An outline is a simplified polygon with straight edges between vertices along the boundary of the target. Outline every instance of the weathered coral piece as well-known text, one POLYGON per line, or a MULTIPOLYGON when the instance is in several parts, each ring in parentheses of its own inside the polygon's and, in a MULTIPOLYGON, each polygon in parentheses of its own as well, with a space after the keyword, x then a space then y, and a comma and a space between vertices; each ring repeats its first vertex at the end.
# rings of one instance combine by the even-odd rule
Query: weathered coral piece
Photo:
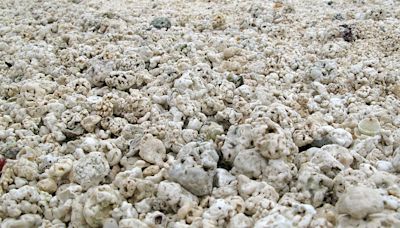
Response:
POLYGON ((175 162, 171 166, 169 173, 170 179, 179 183, 185 188, 192 193, 198 196, 202 196, 211 193, 213 182, 214 176, 216 172, 217 164, 219 157, 214 147, 213 143, 209 142, 198 143, 196 142, 191 142, 182 147, 177 156, 175 162))
POLYGON ((362 219, 371 214, 376 213, 383 211, 384 207, 384 202, 382 197, 377 190, 365 187, 352 187, 347 190, 339 199, 337 205, 337 209, 339 214, 346 214, 356 219, 362 219))
POLYGON ((110 170, 108 163, 103 154, 99 152, 92 152, 84 156, 75 163, 73 167, 72 174, 72 180, 81 185, 84 189, 88 189, 90 187, 98 185, 109 172, 110 170))

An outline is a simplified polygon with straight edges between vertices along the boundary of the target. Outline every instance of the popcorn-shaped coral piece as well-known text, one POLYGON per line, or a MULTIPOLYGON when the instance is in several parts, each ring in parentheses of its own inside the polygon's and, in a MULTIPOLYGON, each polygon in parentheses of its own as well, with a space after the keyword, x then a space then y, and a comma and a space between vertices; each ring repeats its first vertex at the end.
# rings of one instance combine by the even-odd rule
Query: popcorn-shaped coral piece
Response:
POLYGON ((111 211, 115 208, 119 206, 121 202, 121 197, 118 191, 113 189, 108 185, 103 185, 101 186, 97 186, 90 189, 86 194, 87 199, 86 200, 83 209, 83 215, 87 224, 93 227, 97 227, 101 226, 103 222, 106 218, 111 217, 111 211))
POLYGON ((233 125, 229 128, 224 144, 221 149, 222 155, 222 159, 228 163, 232 163, 235 159, 238 153, 243 150, 252 148, 253 141, 252 136, 252 126, 249 124, 245 124, 243 125, 233 125))
POLYGON ((200 196, 208 194, 211 192, 213 184, 213 179, 216 172, 217 164, 219 157, 214 147, 213 143, 209 142, 205 142, 199 143, 195 142, 191 142, 182 147, 177 156, 169 171, 170 179, 176 181, 189 191, 194 194, 200 196))
POLYGON ((72 180, 81 185, 85 190, 92 186, 98 185, 104 178, 109 172, 110 168, 108 163, 103 154, 99 152, 91 152, 74 163, 72 174, 72 180))

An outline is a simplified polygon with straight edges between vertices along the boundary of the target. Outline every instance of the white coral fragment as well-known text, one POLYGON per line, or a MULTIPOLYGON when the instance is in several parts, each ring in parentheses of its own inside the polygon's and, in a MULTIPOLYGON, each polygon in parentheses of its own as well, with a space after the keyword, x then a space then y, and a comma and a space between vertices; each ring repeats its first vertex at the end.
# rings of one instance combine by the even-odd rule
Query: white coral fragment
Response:
POLYGON ((361 219, 371 214, 380 212, 383 210, 384 206, 382 197, 377 190, 364 187, 352 187, 347 190, 339 199, 337 206, 338 213, 350 215, 352 217, 356 219, 361 219))
POLYGON ((104 220, 111 216, 111 211, 121 203, 121 198, 118 191, 113 189, 107 185, 98 186, 90 189, 87 193, 87 199, 85 202, 83 209, 83 215, 87 224, 93 227, 98 227, 102 225, 104 220))
POLYGON ((100 152, 91 152, 74 163, 72 174, 72 179, 77 183, 81 185, 84 189, 88 189, 90 187, 98 185, 104 178, 109 172, 110 168, 108 162, 100 152))
POLYGON ((148 162, 153 164, 162 165, 166 157, 166 150, 164 145, 163 142, 149 134, 146 134, 142 139, 139 146, 139 156, 144 160, 148 162))
POLYGON ((170 179, 176 181, 189 191, 194 194, 200 196, 208 194, 211 192, 213 184, 213 179, 216 172, 217 164, 219 157, 216 151, 212 142, 196 143, 198 142, 191 142, 182 147, 177 156, 169 171, 170 179))

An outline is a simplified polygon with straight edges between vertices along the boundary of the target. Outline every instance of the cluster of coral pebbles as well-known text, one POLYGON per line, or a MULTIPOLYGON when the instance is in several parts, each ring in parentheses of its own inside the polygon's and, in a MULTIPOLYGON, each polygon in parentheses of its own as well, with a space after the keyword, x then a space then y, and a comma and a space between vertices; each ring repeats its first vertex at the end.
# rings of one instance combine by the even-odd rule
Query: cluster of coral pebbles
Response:
POLYGON ((278 0, 152 0, 2 0, 0 4, 0 177, 0 227, 104 227, 109 228, 140 227, 227 227, 231 228, 262 227, 400 227, 400 2, 396 0, 306 0, 302 1, 278 0))

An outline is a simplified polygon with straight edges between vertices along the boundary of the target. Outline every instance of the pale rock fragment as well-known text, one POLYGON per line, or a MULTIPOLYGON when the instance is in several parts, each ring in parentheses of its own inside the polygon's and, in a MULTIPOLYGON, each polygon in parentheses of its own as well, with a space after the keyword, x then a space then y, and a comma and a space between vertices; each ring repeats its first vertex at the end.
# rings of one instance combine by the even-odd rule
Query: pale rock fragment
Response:
POLYGON ((122 219, 119 223, 119 228, 129 228, 133 227, 142 228, 150 228, 147 224, 143 222, 138 219, 132 218, 128 218, 126 219, 122 219))
POLYGON ((315 153, 313 157, 311 158, 310 162, 316 165, 322 173, 330 178, 334 178, 341 170, 344 170, 344 166, 338 161, 330 154, 324 150, 322 150, 316 153, 315 153))
POLYGON ((255 222, 254 227, 255 228, 273 227, 277 227, 288 228, 293 227, 293 225, 291 221, 283 216, 284 215, 276 214, 272 214, 259 220, 255 222))
POLYGON ((215 186, 218 187, 222 187, 230 184, 236 180, 236 177, 230 173, 225 169, 221 168, 217 168, 215 178, 215 186))
POLYGON ((301 167, 298 174, 299 176, 296 185, 297 190, 302 193, 305 198, 308 198, 305 202, 309 203, 315 207, 322 205, 326 195, 328 191, 332 189, 333 185, 333 180, 327 176, 323 174, 318 165, 314 165, 309 163, 304 163, 301 167))
POLYGON ((145 121, 149 116, 152 104, 151 99, 146 96, 136 89, 130 89, 130 96, 125 97, 125 102, 122 104, 123 108, 123 117, 130 123, 135 123, 140 122, 138 123, 145 121))
POLYGON ((4 194, 0 198, 2 202, 2 207, 0 207, 0 213, 6 217, 11 218, 17 218, 21 215, 26 214, 38 214, 42 210, 38 204, 44 205, 44 206, 48 205, 51 198, 51 195, 45 192, 41 191, 37 188, 29 185, 25 185, 18 189, 13 189, 4 194))
POLYGON ((109 117, 113 115, 113 103, 110 101, 97 96, 90 96, 92 97, 88 97, 88 101, 91 105, 92 109, 96 115, 103 117, 101 118, 109 117))
POLYGON ((192 209, 199 204, 199 199, 194 195, 180 186, 179 184, 173 182, 167 181, 163 181, 158 185, 157 194, 157 200, 160 201, 160 210, 166 210, 171 211, 177 214, 181 218, 185 218, 192 209))
POLYGON ((68 109, 61 114, 62 127, 61 130, 64 135, 70 138, 73 138, 83 134, 84 130, 80 122, 84 118, 88 115, 88 111, 82 107, 80 106, 76 106, 72 109, 68 109))
POLYGON ((64 104, 59 102, 53 102, 48 104, 47 103, 47 108, 49 112, 49 113, 53 113, 55 116, 60 117, 62 113, 66 110, 66 108, 64 104))
POLYGON ((213 2, 204 7, 202 1, 176 5, 174 11, 159 2, 142 5, 143 1, 124 1, 122 8, 107 2, 72 0, 66 1, 0 1, 2 25, 0 29, 0 164, 0 227, 11 227, 178 227, 399 227, 400 118, 398 114, 400 91, 398 26, 400 17, 398 1, 337 1, 315 2, 310 15, 310 1, 268 1, 258 0, 213 2), (356 188, 368 189, 358 195, 356 188), (11 2, 13 10, 5 10, 11 2), (384 203, 374 203, 379 197, 384 203))
POLYGON ((322 207, 316 208, 316 214, 314 215, 312 223, 309 225, 312 227, 326 227, 333 228, 335 223, 336 223, 336 214, 335 207, 330 204, 324 204, 322 207))
POLYGON ((211 204, 209 208, 204 212, 203 216, 203 220, 206 220, 205 223, 215 224, 218 227, 225 226, 227 222, 226 221, 233 213, 234 209, 230 203, 227 200, 223 199, 218 199, 211 203, 211 204))
POLYGON ((252 127, 249 123, 244 125, 233 125, 229 128, 224 144, 221 149, 222 154, 222 158, 225 162, 232 163, 234 162, 236 157, 240 151, 247 149, 250 149, 252 146, 252 127))
POLYGON ((86 79, 82 78, 78 78, 68 83, 68 86, 72 89, 77 93, 84 94, 82 95, 87 95, 91 89, 91 85, 89 81, 86 79))
POLYGON ((38 166, 36 163, 25 158, 21 158, 19 159, 18 159, 16 164, 13 166, 13 170, 16 176, 29 180, 29 181, 34 180, 38 177, 39 173, 38 172, 38 166))
POLYGON ((134 206, 139 214, 144 214, 148 213, 152 211, 152 206, 154 203, 154 198, 147 198, 135 203, 134 206))
POLYGON ((253 227, 254 223, 252 219, 252 218, 249 217, 242 213, 241 213, 234 215, 230 220, 227 226, 227 228, 246 228, 253 227))
MULTIPOLYGON (((60 142, 65 140, 66 138, 66 137, 61 130, 63 127, 61 120, 60 122, 53 111, 52 113, 48 113, 43 119, 43 123, 50 131, 55 139, 55 140, 60 142)), ((60 114, 61 116, 61 113, 60 114)))
POLYGON ((188 129, 197 130, 197 131, 200 130, 200 129, 203 124, 199 119, 195 117, 193 117, 189 118, 189 120, 187 126, 188 129))
POLYGON ((92 152, 75 162, 72 171, 71 175, 72 180, 81 185, 85 190, 91 187, 99 184, 110 171, 109 165, 103 154, 99 152, 92 152))
POLYGON ((385 213, 379 213, 373 214, 368 216, 368 219, 364 220, 365 219, 356 219, 350 216, 346 215, 339 215, 336 221, 336 226, 340 228, 349 227, 398 227, 400 224, 400 220, 397 215, 399 213, 389 211, 385 211, 385 213))
POLYGON ((105 79, 105 84, 111 88, 115 88, 119 90, 127 90, 132 87, 135 83, 136 76, 135 78, 134 72, 130 71, 112 71, 105 79))
POLYGON ((376 172, 369 176, 368 181, 372 182, 376 187, 380 189, 384 189, 389 192, 392 192, 392 195, 397 195, 395 192, 400 190, 399 186, 397 184, 399 180, 399 179, 396 175, 383 171, 376 170, 376 172))
POLYGON ((121 194, 125 197, 127 198, 133 196, 134 190, 135 192, 136 186, 134 182, 133 183, 134 178, 142 178, 142 171, 140 168, 136 167, 135 168, 118 173, 115 178, 113 182, 114 185, 119 189, 121 194))
POLYGON ((12 218, 6 218, 5 220, 1 221, 2 227, 3 228, 25 227, 37 227, 41 225, 42 223, 42 219, 40 215, 34 214, 23 214, 25 215, 21 215, 20 218, 16 219, 12 218))
POLYGON ((328 133, 328 139, 332 142, 339 145, 344 147, 348 147, 351 145, 352 141, 352 135, 348 132, 346 130, 339 128, 337 128, 332 131, 328 133))
POLYGON ((119 206, 121 202, 121 197, 119 194, 119 192, 108 185, 103 185, 101 186, 97 186, 90 189, 88 191, 86 194, 87 199, 86 200, 83 209, 83 215, 88 225, 92 227, 99 227, 103 224, 104 220, 111 216, 111 212, 114 208, 119 206))
POLYGON ((218 168, 216 174, 214 178, 214 183, 213 196, 217 198, 222 198, 227 197, 233 195, 237 195, 237 178, 228 171, 226 169, 218 168))
POLYGON ((100 140, 96 137, 93 135, 87 135, 86 137, 82 138, 82 143, 81 141, 80 147, 83 151, 88 153, 93 152, 97 150, 100 144, 100 140))
POLYGON ((245 208, 244 209, 245 213, 249 215, 259 215, 264 214, 271 210, 276 204, 279 198, 279 194, 278 194, 273 187, 265 182, 258 182, 250 179, 246 176, 242 175, 238 175, 238 192, 241 197, 245 200, 244 203, 245 208))
POLYGON ((33 82, 27 82, 21 86, 21 90, 20 93, 22 97, 23 97, 25 101, 34 101, 37 99, 41 99, 45 96, 46 92, 46 90, 41 87, 39 83, 33 82))
POLYGON ((272 186, 273 186, 278 193, 281 194, 288 191, 293 180, 296 175, 297 177, 298 171, 297 167, 294 164, 281 159, 277 159, 279 160, 270 160, 268 161, 268 165, 266 167, 263 171, 263 180, 265 180, 272 186))
POLYGON ((146 134, 141 140, 139 147, 139 156, 146 161, 152 164, 162 165, 163 164, 165 159, 166 159, 166 149, 162 141, 156 138, 150 134, 146 134))
POLYGON ((212 142, 191 142, 182 147, 177 156, 176 159, 169 170, 169 176, 170 180, 176 181, 189 191, 198 196, 202 196, 208 194, 212 191, 213 183, 213 179, 216 172, 217 164, 219 157, 212 142))
MULTIPOLYGON (((264 114, 263 109, 259 109, 256 113, 252 112, 251 119, 246 120, 248 121, 253 120, 252 124, 253 126, 253 142, 256 148, 262 156, 268 159, 279 159, 289 157, 289 158, 297 154, 298 150, 292 139, 292 135, 290 131, 286 129, 284 129, 264 114), (257 112, 261 112, 259 114, 255 115, 257 112)), ((270 116, 276 112, 273 109, 270 113, 265 114, 270 116)), ((275 117, 279 122, 279 118, 275 117)))
POLYGON ((337 210, 339 214, 346 214, 356 219, 362 219, 371 214, 382 212, 384 208, 383 199, 377 190, 366 187, 358 186, 360 187, 352 187, 347 190, 339 199, 337 203, 337 210))
POLYGON ((144 177, 153 176, 160 172, 160 166, 155 165, 151 165, 147 167, 143 170, 143 175, 144 177))
POLYGON ((151 197, 156 193, 156 186, 152 181, 148 180, 142 179, 142 171, 137 167, 117 174, 113 182, 113 183, 117 188, 122 196, 129 199, 133 200, 133 202, 137 202, 144 199, 151 197))
POLYGON ((41 179, 37 184, 39 189, 43 191, 47 192, 51 194, 57 191, 57 183, 51 178, 41 179))
POLYGON ((380 138, 379 136, 376 136, 372 137, 368 137, 359 141, 352 147, 352 151, 353 151, 362 156, 362 157, 366 157, 374 151, 381 152, 378 148, 379 148, 379 144, 380 138))
POLYGON ((220 122, 227 122, 231 124, 232 125, 239 122, 243 117, 243 114, 234 110, 233 108, 228 107, 221 111, 218 111, 216 115, 215 116, 216 120, 220 122))
MULTIPOLYGON (((64 222, 70 221, 75 224, 76 213, 78 213, 77 208, 74 204, 80 202, 75 199, 78 199, 82 193, 82 189, 79 185, 75 184, 68 184, 66 185, 61 185, 57 191, 56 196, 51 199, 49 207, 44 212, 44 216, 49 219, 53 219, 60 220, 64 222), (75 209, 75 212, 70 211, 75 209)), ((79 207, 83 206, 82 202, 79 207)), ((82 220, 83 222, 83 217, 82 220)))
POLYGON ((306 228, 311 224, 313 216, 315 216, 316 212, 314 208, 310 205, 306 204, 301 204, 295 201, 290 201, 287 203, 281 203, 272 209, 266 218, 270 218, 266 221, 275 221, 274 218, 275 218, 280 222, 275 225, 280 225, 281 222, 283 225, 291 227, 302 227, 306 228))
POLYGON ((192 141, 196 141, 196 140, 198 137, 198 131, 191 129, 183 129, 182 132, 182 137, 185 142, 188 143, 192 141))
POLYGON ((354 185, 372 187, 374 186, 368 181, 368 177, 365 173, 360 170, 347 169, 342 171, 333 179, 333 191, 336 196, 339 197, 349 188, 350 188, 354 185))
POLYGON ((135 208, 132 204, 127 202, 128 201, 122 201, 121 205, 118 208, 114 208, 113 212, 112 210, 112 216, 114 220, 119 221, 122 219, 131 218, 138 218, 138 213, 135 208))
POLYGON ((351 134, 345 130, 341 128, 335 128, 331 126, 322 126, 324 127, 320 127, 317 131, 318 135, 313 143, 313 145, 319 146, 319 147, 330 144, 337 144, 344 147, 349 147, 352 143, 353 139, 351 134))
POLYGON ((394 163, 394 159, 392 162, 388 161, 381 160, 376 162, 376 168, 380 171, 382 171, 389 172, 389 173, 394 171, 392 163, 393 161, 394 163))
POLYGON ((106 228, 118 228, 119 226, 118 227, 118 223, 115 219, 109 218, 107 220, 106 218, 103 222, 103 226, 101 227, 106 228))
POLYGON ((94 132, 95 128, 96 130, 96 125, 100 122, 101 118, 101 116, 95 115, 90 115, 82 119, 81 124, 84 129, 89 132, 94 132))
POLYGON ((56 163, 55 163, 49 168, 48 173, 51 177, 53 177, 57 179, 60 179, 71 171, 73 167, 73 160, 69 158, 60 158, 62 159, 58 159, 56 163))
POLYGON ((121 159, 124 153, 123 152, 127 151, 129 148, 129 144, 128 142, 124 137, 120 136, 121 137, 106 140, 107 144, 112 145, 108 150, 104 151, 106 153, 106 157, 110 164, 110 166, 113 166, 119 164, 119 162, 121 159))
POLYGON ((217 97, 213 97, 207 96, 202 99, 201 106, 201 112, 207 115, 208 116, 212 116, 216 114, 217 112, 222 111, 225 107, 224 102, 220 99, 217 97))
POLYGON ((212 19, 212 27, 215 29, 223 29, 225 26, 226 21, 225 16, 225 15, 221 13, 218 13, 214 15, 212 19))
POLYGON ((243 150, 241 151, 237 154, 233 163, 232 173, 237 175, 238 174, 243 174, 251 178, 258 178, 262 177, 262 175, 267 166, 267 162, 264 157, 261 156, 256 149, 246 149, 248 150, 243 150))
POLYGON ((355 157, 354 159, 354 153, 346 148, 336 144, 329 144, 331 145, 326 145, 320 148, 323 150, 327 152, 332 156, 339 162, 343 165, 343 168, 339 168, 342 169, 350 167, 356 159, 355 157))
POLYGON ((222 135, 224 132, 224 130, 222 126, 214 122, 212 122, 208 124, 204 124, 200 130, 200 133, 205 135, 205 137, 207 140, 211 140, 215 141, 216 140, 218 136, 222 135))

